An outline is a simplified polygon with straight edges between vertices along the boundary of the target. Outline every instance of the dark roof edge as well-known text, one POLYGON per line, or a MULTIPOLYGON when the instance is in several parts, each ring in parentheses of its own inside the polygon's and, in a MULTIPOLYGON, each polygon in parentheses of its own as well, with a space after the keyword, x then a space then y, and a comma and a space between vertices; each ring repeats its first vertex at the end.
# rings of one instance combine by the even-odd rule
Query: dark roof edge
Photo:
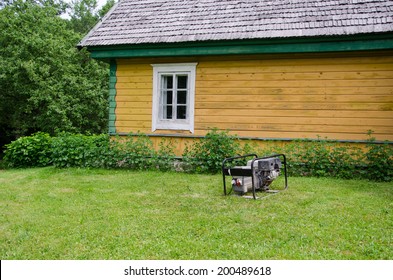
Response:
POLYGON ((93 58, 102 59, 124 58, 131 57, 154 57, 177 56, 225 55, 248 54, 290 53, 353 51, 380 50, 393 50, 393 32, 388 32, 350 35, 330 36, 278 38, 270 39, 225 40, 227 41, 205 41, 193 42, 126 45, 96 46, 87 46, 88 51, 90 51, 93 58))

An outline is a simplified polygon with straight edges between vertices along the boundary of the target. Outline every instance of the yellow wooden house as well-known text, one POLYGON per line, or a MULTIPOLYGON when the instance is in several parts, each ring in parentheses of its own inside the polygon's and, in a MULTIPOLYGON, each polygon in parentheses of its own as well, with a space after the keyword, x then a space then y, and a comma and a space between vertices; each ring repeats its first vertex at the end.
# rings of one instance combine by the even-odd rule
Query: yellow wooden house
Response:
POLYGON ((367 137, 367 132, 371 130, 376 140, 393 142, 393 1, 379 1, 337 0, 333 1, 311 0, 248 1, 190 0, 120 0, 80 43, 78 47, 86 47, 94 58, 108 61, 110 66, 109 134, 125 135, 140 132, 158 140, 164 137, 190 140, 202 137, 212 128, 227 130, 241 138, 260 140, 289 140, 303 138, 314 139, 319 137, 350 142, 363 142, 367 137))

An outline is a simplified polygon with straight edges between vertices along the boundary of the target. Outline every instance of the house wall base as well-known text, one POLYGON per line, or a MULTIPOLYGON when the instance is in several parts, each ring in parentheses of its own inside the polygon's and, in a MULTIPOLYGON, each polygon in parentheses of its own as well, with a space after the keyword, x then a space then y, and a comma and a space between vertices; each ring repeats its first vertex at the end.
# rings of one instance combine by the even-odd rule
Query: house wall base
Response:
MULTIPOLYGON (((338 146, 347 146, 365 148, 369 140, 359 140, 355 141, 324 139, 323 138, 317 139, 286 139, 260 138, 238 137, 239 141, 242 146, 246 144, 250 146, 251 148, 250 152, 255 153, 262 150, 268 150, 274 152, 278 152, 288 145, 292 144, 296 141, 302 141, 306 142, 321 141, 325 140, 333 143, 338 146)), ((172 147, 175 154, 178 158, 182 156, 186 147, 191 147, 195 141, 198 141, 205 136, 182 136, 170 134, 158 135, 160 134, 142 134, 149 138, 152 143, 155 150, 157 151, 160 149, 160 145, 163 143, 172 147)), ((121 133, 117 135, 121 137, 139 137, 141 134, 136 133, 124 134, 121 133)), ((374 144, 386 144, 393 145, 393 141, 373 141, 374 144)))

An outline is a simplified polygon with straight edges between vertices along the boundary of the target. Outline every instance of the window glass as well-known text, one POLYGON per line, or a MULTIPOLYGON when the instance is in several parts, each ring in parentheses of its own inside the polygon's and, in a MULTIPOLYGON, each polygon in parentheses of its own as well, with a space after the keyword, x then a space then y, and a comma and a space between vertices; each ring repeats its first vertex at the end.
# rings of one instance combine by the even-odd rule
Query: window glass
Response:
POLYGON ((187 104, 187 91, 177 91, 177 104, 187 104))
POLYGON ((188 74, 174 75, 168 75, 166 74, 161 76, 161 85, 162 83, 161 95, 162 101, 160 105, 160 111, 162 112, 161 119, 169 120, 174 119, 180 119, 182 120, 187 119, 187 95, 188 91, 187 87, 188 79, 188 74), (176 114, 173 113, 176 111, 176 114))
POLYGON ((177 106, 177 119, 185 119, 187 118, 186 114, 186 110, 187 110, 186 106, 177 106))
POLYGON ((162 75, 162 88, 165 89, 173 89, 173 75, 162 75))
POLYGON ((187 75, 177 75, 177 89, 187 89, 187 85, 188 77, 187 75))

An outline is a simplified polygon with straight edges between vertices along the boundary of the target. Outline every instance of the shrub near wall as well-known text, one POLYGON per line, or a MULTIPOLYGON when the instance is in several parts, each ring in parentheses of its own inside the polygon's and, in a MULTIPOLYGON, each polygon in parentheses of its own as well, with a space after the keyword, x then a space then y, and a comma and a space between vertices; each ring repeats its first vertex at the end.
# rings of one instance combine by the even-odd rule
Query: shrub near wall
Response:
POLYGON ((205 137, 199 140, 197 140, 191 145, 186 147, 183 156, 183 160, 187 166, 187 171, 201 173, 216 173, 221 171, 222 161, 226 158, 243 153, 239 143, 239 139, 234 136, 229 135, 226 131, 218 131, 216 128, 207 133, 205 137))
POLYGON ((97 135, 89 136, 78 134, 71 134, 65 133, 53 138, 51 147, 52 153, 52 164, 57 167, 105 167, 108 159, 109 145, 109 137, 106 135, 97 135))
POLYGON ((393 181, 393 145, 386 143, 376 143, 374 139, 370 138, 364 146, 358 146, 348 143, 339 143, 336 141, 324 139, 314 140, 296 140, 275 150, 274 144, 266 145, 270 148, 259 150, 258 155, 267 155, 275 152, 287 154, 289 176, 334 177, 348 179, 368 179, 374 181, 393 181))
POLYGON ((157 169, 165 171, 174 168, 173 162, 175 158, 174 149, 174 144, 170 141, 163 140, 156 151, 154 148, 153 143, 150 138, 143 134, 137 136, 119 137, 111 138, 108 156, 108 167, 113 168, 122 168, 142 170, 151 169, 157 169))
POLYGON ((154 149, 152 141, 146 135, 140 135, 137 137, 117 137, 113 138, 107 135, 87 135, 63 133, 55 137, 51 137, 45 133, 39 133, 26 137, 22 137, 6 146, 4 161, 8 167, 20 168, 29 167, 39 167, 52 165, 61 168, 71 167, 106 168, 151 169, 168 170, 173 168, 173 163, 175 156, 173 150, 174 144, 169 141, 164 141, 159 144, 158 150, 154 149))
POLYGON ((374 138, 370 138, 367 144, 367 151, 365 154, 363 177, 369 179, 369 180, 384 181, 388 182, 393 180, 393 146, 386 143, 378 145, 374 143, 374 138))
POLYGON ((363 152, 361 148, 348 144, 342 144, 332 141, 322 139, 314 141, 298 140, 288 145, 284 149, 284 151, 287 155, 291 173, 295 172, 299 175, 304 176, 322 177, 326 176, 344 178, 356 178, 359 174, 359 166, 361 165, 363 152))
POLYGON ((30 136, 23 137, 19 138, 6 146, 6 149, 4 155, 4 160, 8 166, 13 167, 19 168, 28 167, 38 167, 47 166, 52 164, 52 149, 51 151, 52 143, 52 138, 46 133, 39 132, 30 136))
MULTIPOLYGON (((314 176, 321 177, 325 176, 352 179, 367 179, 375 181, 393 181, 393 144, 377 144, 371 137, 365 146, 361 147, 327 140, 308 141, 302 140, 292 142, 286 145, 277 145, 277 142, 266 142, 263 149, 253 146, 252 142, 242 145, 238 138, 222 131, 212 130, 203 138, 187 147, 183 155, 183 170, 187 172, 202 173, 221 173, 221 162, 226 157, 249 153, 256 153, 260 156, 269 155, 273 153, 284 153, 287 157, 289 176, 314 176)), ((44 133, 38 133, 31 136, 21 138, 7 145, 4 160, 9 167, 29 167, 53 165, 59 167, 123 168, 141 170, 151 169, 166 170, 173 170, 175 157, 174 150, 175 143, 168 141, 161 142, 157 150, 153 146, 152 141, 145 135, 112 138, 107 135, 96 135, 88 136, 77 134, 62 134, 56 137, 52 137, 44 133)))

